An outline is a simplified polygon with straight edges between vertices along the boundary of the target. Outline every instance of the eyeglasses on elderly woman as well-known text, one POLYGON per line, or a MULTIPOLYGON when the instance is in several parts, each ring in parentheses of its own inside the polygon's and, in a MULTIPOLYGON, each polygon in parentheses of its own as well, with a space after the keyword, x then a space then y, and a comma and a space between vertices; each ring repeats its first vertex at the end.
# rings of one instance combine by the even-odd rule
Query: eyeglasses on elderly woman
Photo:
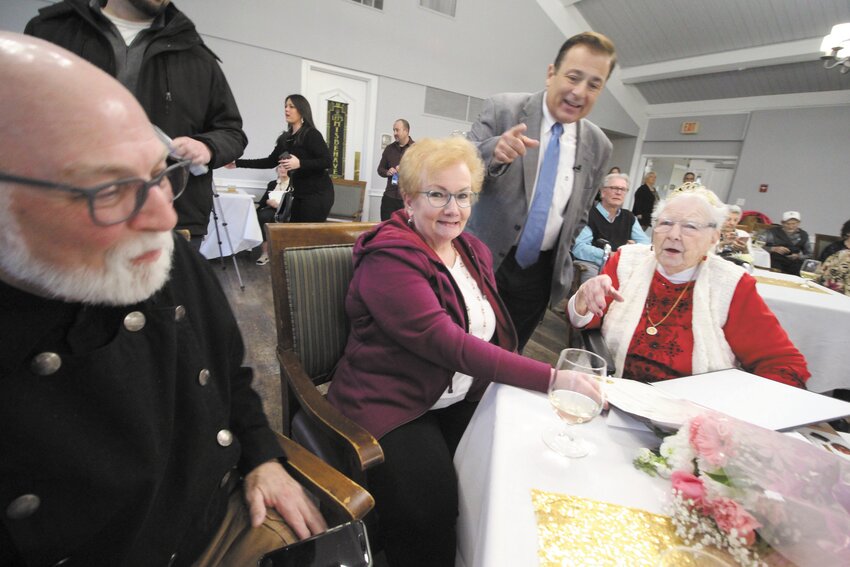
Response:
POLYGON ((96 225, 109 226, 124 222, 136 216, 143 206, 152 187, 158 186, 172 202, 181 196, 186 186, 189 174, 189 169, 192 164, 191 160, 185 160, 170 165, 147 181, 139 178, 129 178, 110 181, 88 188, 80 188, 69 185, 14 175, 0 172, 0 180, 17 184, 26 185, 46 190, 67 192, 86 199, 91 219, 96 225))
POLYGON ((437 208, 442 208, 448 205, 453 198, 459 208, 468 208, 476 201, 477 194, 471 191, 463 191, 453 194, 447 191, 439 189, 433 189, 425 191, 418 191, 417 193, 426 195, 428 201, 431 206, 437 208))
POLYGON ((700 231, 707 228, 715 228, 717 227, 716 223, 700 223, 692 221, 679 221, 666 218, 663 218, 658 220, 654 228, 655 232, 664 233, 671 231, 674 225, 678 224, 683 235, 692 236, 698 235, 700 231))

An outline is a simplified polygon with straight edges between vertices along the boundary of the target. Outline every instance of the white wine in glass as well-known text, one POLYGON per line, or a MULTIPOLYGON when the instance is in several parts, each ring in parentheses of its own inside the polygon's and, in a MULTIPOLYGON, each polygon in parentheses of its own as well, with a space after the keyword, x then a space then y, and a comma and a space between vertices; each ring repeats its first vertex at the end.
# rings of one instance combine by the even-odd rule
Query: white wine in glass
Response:
POLYGON ((584 374, 588 380, 595 380, 598 388, 585 388, 580 391, 568 389, 557 379, 553 380, 549 388, 548 397, 562 423, 558 426, 547 429, 543 434, 543 440, 549 448, 563 456, 571 458, 579 458, 588 455, 593 448, 593 444, 583 439, 571 435, 570 426, 588 422, 600 413, 605 402, 603 385, 607 370, 605 360, 593 353, 580 349, 566 349, 561 352, 556 371, 568 371, 584 374))

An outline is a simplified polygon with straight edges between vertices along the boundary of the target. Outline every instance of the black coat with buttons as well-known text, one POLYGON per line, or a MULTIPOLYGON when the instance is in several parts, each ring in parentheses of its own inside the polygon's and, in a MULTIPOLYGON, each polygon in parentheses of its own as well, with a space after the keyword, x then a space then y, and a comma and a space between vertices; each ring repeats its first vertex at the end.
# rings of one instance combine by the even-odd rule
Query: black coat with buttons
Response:
POLYGON ((0 565, 53 565, 66 559, 65 566, 169 565, 189 565, 208 543, 223 517, 231 481, 264 461, 283 457, 251 384, 252 370, 241 366, 244 352, 241 336, 225 296, 208 264, 178 237, 170 282, 149 300, 127 307, 91 306, 44 299, 0 283, 0 509, 0 565))

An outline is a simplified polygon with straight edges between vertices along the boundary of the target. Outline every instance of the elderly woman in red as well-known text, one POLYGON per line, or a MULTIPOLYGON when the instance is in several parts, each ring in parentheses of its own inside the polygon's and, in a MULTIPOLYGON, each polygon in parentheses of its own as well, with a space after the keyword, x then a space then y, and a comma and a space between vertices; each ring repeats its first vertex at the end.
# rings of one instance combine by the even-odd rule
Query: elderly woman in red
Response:
POLYGON ((567 311, 575 327, 600 326, 615 362, 618 376, 648 382, 737 367, 760 376, 802 388, 809 375, 804 357, 793 345, 775 317, 758 294, 755 280, 744 269, 712 254, 728 211, 714 193, 697 184, 687 183, 659 203, 653 216, 652 246, 632 245, 623 247, 612 257, 599 276, 585 282, 571 299, 567 311))

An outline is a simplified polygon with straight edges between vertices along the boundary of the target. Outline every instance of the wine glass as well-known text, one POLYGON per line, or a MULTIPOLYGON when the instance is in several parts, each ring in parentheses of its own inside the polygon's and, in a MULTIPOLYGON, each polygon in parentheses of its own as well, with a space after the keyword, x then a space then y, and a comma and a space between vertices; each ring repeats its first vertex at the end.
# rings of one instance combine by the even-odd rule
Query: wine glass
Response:
POLYGON ((802 262, 800 272, 800 276, 805 279, 810 281, 816 279, 817 275, 817 271, 820 266, 821 262, 813 259, 807 259, 802 262))
POLYGON ((564 457, 579 458, 588 455, 595 446, 586 440, 571 435, 571 426, 588 422, 600 413, 605 403, 605 397, 603 385, 606 374, 606 364, 604 359, 594 353, 581 349, 566 349, 561 352, 555 371, 569 371, 586 375, 589 379, 595 379, 598 388, 578 388, 582 391, 569 390, 567 380, 552 379, 548 392, 548 397, 562 423, 543 432, 543 441, 551 449, 564 457))

